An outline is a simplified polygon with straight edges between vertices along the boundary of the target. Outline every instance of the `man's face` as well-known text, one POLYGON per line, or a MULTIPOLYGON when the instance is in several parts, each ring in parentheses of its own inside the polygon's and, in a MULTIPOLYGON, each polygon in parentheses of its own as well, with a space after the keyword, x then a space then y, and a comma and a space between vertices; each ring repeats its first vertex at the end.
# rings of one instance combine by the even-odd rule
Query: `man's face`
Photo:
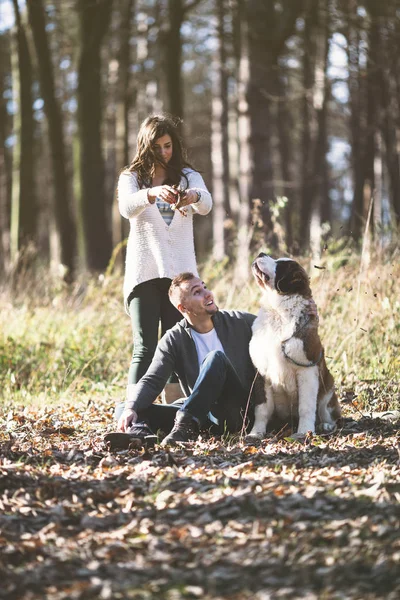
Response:
POLYGON ((178 308, 181 312, 185 313, 189 316, 202 317, 207 315, 212 316, 218 311, 218 306, 215 304, 213 294, 206 286, 200 278, 196 277, 188 281, 181 284, 181 299, 178 308))

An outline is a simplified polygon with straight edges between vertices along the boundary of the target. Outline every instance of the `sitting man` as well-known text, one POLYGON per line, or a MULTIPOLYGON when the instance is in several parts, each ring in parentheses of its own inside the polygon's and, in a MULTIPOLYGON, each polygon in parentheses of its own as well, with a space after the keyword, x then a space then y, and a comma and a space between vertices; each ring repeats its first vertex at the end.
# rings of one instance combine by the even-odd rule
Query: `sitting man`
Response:
MULTIPOLYGON (((152 362, 146 373, 134 387, 132 397, 117 407, 118 428, 121 433, 111 433, 104 437, 111 447, 128 447, 131 440, 139 438, 145 444, 155 443, 157 429, 168 433, 161 445, 172 445, 197 439, 200 429, 209 429, 214 433, 221 434, 225 431, 236 432, 241 429, 255 378, 255 370, 249 355, 249 344, 252 333, 251 326, 256 316, 246 312, 236 311, 220 311, 214 301, 213 294, 199 278, 190 273, 182 273, 172 280, 169 292, 170 300, 182 314, 184 318, 165 334, 159 342, 152 362), (175 405, 154 404, 155 398, 160 394, 172 372, 176 373, 186 398, 181 406, 175 405)), ((256 386, 259 394, 264 392, 262 384, 256 386)))

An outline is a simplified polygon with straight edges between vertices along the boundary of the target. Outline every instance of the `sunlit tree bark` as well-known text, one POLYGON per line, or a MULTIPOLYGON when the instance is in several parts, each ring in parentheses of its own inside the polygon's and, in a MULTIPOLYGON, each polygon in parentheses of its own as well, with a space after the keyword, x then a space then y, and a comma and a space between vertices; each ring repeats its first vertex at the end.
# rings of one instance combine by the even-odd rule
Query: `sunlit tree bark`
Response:
POLYGON ((8 270, 10 261, 10 197, 11 171, 10 156, 6 146, 6 139, 9 133, 9 127, 5 95, 6 79, 10 71, 10 36, 4 33, 0 35, 0 53, 3 58, 0 64, 0 276, 8 270))
POLYGON ((377 94, 381 104, 381 131, 386 153, 386 165, 388 173, 390 202, 396 226, 400 227, 400 153, 399 149, 400 129, 400 98, 398 94, 400 87, 400 75, 399 71, 400 63, 398 53, 400 49, 400 29, 398 22, 396 8, 400 7, 398 2, 393 1, 377 5, 371 1, 367 4, 372 17, 377 20, 378 37, 376 50, 377 68, 377 94))
POLYGON ((237 11, 235 16, 236 24, 237 54, 239 63, 238 68, 238 133, 239 157, 239 178, 240 210, 238 222, 237 249, 235 272, 236 281, 245 281, 248 277, 248 271, 250 256, 250 244, 252 232, 252 226, 250 221, 251 209, 251 183, 252 179, 251 158, 251 134, 250 111, 247 94, 248 83, 250 76, 250 61, 248 39, 248 23, 244 16, 244 5, 243 0, 237 0, 237 11))
POLYGON ((226 254, 225 233, 224 227, 226 216, 229 216, 229 179, 230 181, 228 138, 228 85, 225 42, 225 32, 224 19, 226 6, 224 0, 216 0, 218 51, 215 55, 213 67, 212 128, 212 141, 213 189, 214 206, 213 211, 213 255, 216 260, 222 260, 226 254))

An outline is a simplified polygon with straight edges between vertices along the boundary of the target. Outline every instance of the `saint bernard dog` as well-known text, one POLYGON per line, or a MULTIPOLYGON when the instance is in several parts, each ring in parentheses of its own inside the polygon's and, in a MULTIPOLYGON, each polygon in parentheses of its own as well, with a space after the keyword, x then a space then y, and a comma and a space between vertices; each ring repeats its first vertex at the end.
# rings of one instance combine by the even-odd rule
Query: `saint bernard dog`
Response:
POLYGON ((297 436, 301 437, 310 431, 314 433, 317 425, 322 432, 331 432, 335 430, 337 422, 341 415, 340 407, 334 388, 334 380, 326 365, 323 348, 318 333, 318 317, 310 310, 310 300, 312 296, 308 277, 304 269, 294 260, 283 258, 276 260, 261 252, 252 264, 252 271, 258 286, 262 289, 261 308, 253 324, 250 346, 250 356, 257 370, 264 380, 265 392, 265 400, 255 405, 255 423, 248 437, 249 441, 264 438, 268 424, 272 417, 276 417, 284 423, 292 424, 298 422, 297 436))

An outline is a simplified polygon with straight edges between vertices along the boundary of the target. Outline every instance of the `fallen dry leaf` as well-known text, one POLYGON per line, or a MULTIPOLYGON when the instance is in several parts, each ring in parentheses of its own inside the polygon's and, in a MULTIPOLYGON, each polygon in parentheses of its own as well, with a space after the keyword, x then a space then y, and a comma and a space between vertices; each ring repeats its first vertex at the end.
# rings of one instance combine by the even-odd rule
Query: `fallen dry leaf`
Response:
POLYGON ((173 600, 183 598, 258 600, 269 598, 352 598, 397 600, 400 595, 399 482, 399 423, 378 418, 348 418, 336 435, 325 437, 314 436, 303 445, 282 436, 270 437, 257 446, 247 446, 238 439, 203 439, 189 447, 165 451, 158 446, 150 450, 137 449, 109 452, 101 440, 106 430, 99 427, 104 409, 101 405, 83 410, 41 409, 28 415, 15 407, 3 422, 11 424, 12 435, 4 434, 0 454, 0 546, 1 598, 49 599, 122 598, 173 600))

